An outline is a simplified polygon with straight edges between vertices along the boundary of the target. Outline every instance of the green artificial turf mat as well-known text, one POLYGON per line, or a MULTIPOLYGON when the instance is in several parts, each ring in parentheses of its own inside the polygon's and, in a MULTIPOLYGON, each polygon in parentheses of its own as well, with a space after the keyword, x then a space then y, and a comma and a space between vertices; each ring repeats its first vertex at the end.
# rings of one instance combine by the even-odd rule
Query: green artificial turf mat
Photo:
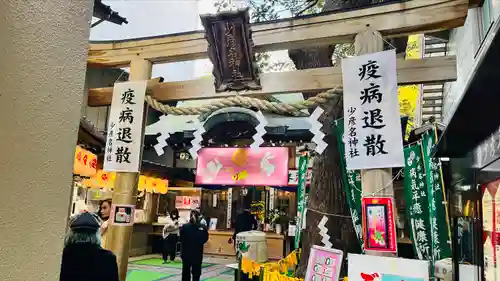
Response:
POLYGON ((172 275, 168 274, 159 272, 155 272, 140 270, 132 270, 128 272, 127 276, 126 281, 156 281, 161 280, 170 276, 172 275))
MULTIPOLYGON (((165 264, 163 264, 163 259, 159 258, 150 258, 152 259, 139 260, 131 263, 133 264, 151 266, 155 266, 171 268, 182 268, 182 261, 176 261, 178 260, 165 264)), ((204 268, 212 265, 213 264, 209 264, 203 263, 201 268, 204 268)))
POLYGON ((210 278, 202 280, 203 281, 228 281, 227 279, 213 278, 210 278))
POLYGON ((234 275, 235 269, 229 269, 229 270, 223 272, 219 275, 234 275))

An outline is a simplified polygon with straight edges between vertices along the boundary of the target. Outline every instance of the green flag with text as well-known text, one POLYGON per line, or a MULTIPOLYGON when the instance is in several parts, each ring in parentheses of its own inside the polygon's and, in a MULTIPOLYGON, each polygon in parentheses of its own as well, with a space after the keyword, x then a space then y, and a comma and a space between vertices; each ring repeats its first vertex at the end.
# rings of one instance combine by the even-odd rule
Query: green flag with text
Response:
POLYGON ((428 192, 429 211, 431 235, 431 245, 433 252, 432 260, 435 261, 446 258, 451 257, 451 243, 449 226, 447 217, 446 204, 445 205, 446 200, 444 190, 444 185, 442 176, 441 163, 439 159, 431 157, 432 150, 436 143, 436 134, 434 129, 425 133, 422 138, 422 152, 424 161, 425 175, 428 192))
POLYGON ((429 201, 425 175, 425 170, 420 141, 418 144, 407 147, 404 150, 405 161, 404 174, 404 197, 406 204, 406 210, 410 231, 410 236, 414 250, 418 259, 423 260, 430 260, 432 255, 431 240, 431 234, 429 211, 429 201))

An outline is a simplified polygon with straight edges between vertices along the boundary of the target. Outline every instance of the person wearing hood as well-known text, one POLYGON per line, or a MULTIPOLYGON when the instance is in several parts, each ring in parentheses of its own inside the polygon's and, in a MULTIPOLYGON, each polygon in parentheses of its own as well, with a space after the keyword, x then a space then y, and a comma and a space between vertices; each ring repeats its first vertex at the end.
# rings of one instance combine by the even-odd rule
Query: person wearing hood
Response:
POLYGON ((201 217, 199 211, 193 210, 190 215, 190 219, 189 223, 183 225, 180 229, 181 250, 182 266, 182 281, 190 281, 192 276, 192 281, 200 281, 202 263, 203 259, 203 249, 204 245, 208 240, 208 231, 206 226, 201 223, 201 217))
POLYGON ((170 261, 174 261, 175 259, 178 240, 180 224, 179 211, 176 209, 174 209, 167 218, 166 223, 163 229, 164 248, 162 253, 163 257, 163 263, 165 264, 169 262, 169 258, 170 256, 170 261))
POLYGON ((101 247, 101 239, 99 218, 94 214, 85 212, 75 216, 70 222, 70 229, 65 238, 65 246, 63 251, 59 281, 119 281, 118 269, 116 257, 113 253, 101 247))

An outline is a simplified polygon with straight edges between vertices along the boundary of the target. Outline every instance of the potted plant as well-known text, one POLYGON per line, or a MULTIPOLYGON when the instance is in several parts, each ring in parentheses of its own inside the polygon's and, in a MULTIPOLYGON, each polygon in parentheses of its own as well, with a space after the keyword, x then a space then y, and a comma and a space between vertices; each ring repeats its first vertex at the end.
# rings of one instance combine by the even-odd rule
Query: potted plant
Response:
POLYGON ((270 212, 270 221, 273 228, 277 234, 281 234, 283 229, 283 226, 285 226, 289 223, 290 219, 286 215, 286 213, 275 209, 270 212))

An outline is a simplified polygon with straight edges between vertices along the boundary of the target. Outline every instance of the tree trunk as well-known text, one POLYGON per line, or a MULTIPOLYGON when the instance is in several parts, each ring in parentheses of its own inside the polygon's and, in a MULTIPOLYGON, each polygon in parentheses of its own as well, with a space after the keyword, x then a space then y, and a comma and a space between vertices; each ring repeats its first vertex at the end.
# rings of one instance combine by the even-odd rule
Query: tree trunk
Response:
MULTIPOLYGON (((311 245, 322 245, 321 238, 319 232, 318 225, 323 215, 315 212, 315 210, 326 213, 333 214, 335 216, 328 216, 327 228, 329 236, 334 248, 342 250, 347 256, 347 253, 359 253, 360 249, 356 234, 354 230, 343 186, 343 176, 340 164, 340 157, 337 138, 331 131, 333 121, 341 117, 343 113, 343 100, 340 95, 325 111, 320 121, 322 122, 324 132, 328 134, 323 139, 329 144, 323 153, 314 159, 313 170, 313 176, 309 193, 307 206, 308 210, 306 216, 306 228, 303 232, 302 241, 302 254, 297 274, 303 277, 306 269, 311 245)), ((346 266, 344 265, 341 272, 342 276, 346 275, 346 266)))
MULTIPOLYGON (((328 145, 322 155, 315 157, 313 167, 313 175, 307 203, 306 228, 303 232, 302 241, 302 254, 296 276, 304 277, 311 247, 315 245, 322 245, 318 225, 323 215, 313 211, 316 210, 324 213, 335 214, 328 217, 327 227, 333 247, 344 252, 344 260, 341 269, 341 276, 346 276, 347 271, 346 258, 348 253, 360 253, 361 249, 354 230, 351 218, 341 216, 350 216, 350 212, 343 186, 343 176, 340 164, 340 158, 337 139, 332 132, 333 121, 343 116, 343 101, 341 96, 331 102, 328 108, 324 108, 325 112, 320 120, 323 125, 323 131, 326 135, 324 140, 328 145)), ((289 50, 289 56, 294 63, 297 69, 304 69, 333 66, 332 55, 336 46, 326 46, 296 50, 289 50)), ((387 2, 392 0, 326 0, 323 11, 330 11, 348 8, 354 8, 374 3, 387 2)), ((387 48, 397 47, 397 53, 405 53, 407 37, 392 40, 387 48)), ((318 93, 318 92, 303 93, 305 99, 318 93)))

